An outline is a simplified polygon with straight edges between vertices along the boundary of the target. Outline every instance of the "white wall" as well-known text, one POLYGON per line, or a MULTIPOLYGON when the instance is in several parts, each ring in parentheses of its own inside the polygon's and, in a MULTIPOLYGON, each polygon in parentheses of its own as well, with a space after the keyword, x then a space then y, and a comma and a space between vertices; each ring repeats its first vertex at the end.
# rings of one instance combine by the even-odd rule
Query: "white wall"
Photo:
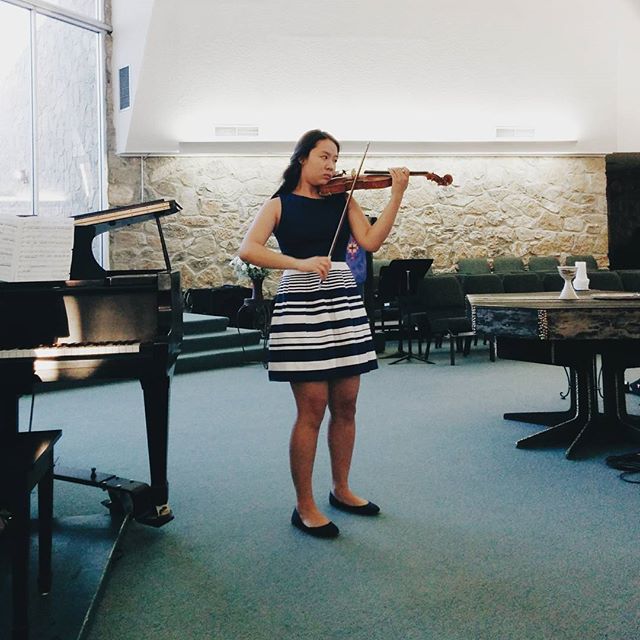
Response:
POLYGON ((113 40, 111 66, 113 77, 113 111, 116 115, 116 149, 121 150, 126 148, 131 122, 132 109, 119 110, 119 68, 130 65, 130 93, 131 105, 135 102, 139 77, 143 69, 153 67, 153 61, 143 62, 145 51, 147 34, 153 6, 153 0, 139 0, 123 3, 118 0, 112 0, 112 11, 111 22, 113 29, 113 40))
POLYGON ((618 45, 618 137, 617 150, 621 152, 636 152, 640 150, 640 78, 639 74, 640 62, 640 0, 625 0, 620 6, 620 27, 618 45))
POLYGON ((429 143, 405 148, 435 152, 478 151, 609 153, 639 142, 640 126, 632 115, 640 100, 634 76, 640 57, 635 41, 640 23, 638 0, 609 0, 605 9, 599 0, 483 0, 459 0, 453 4, 434 0, 326 0, 322 3, 280 0, 113 0, 114 75, 120 65, 131 64, 135 88, 131 113, 117 116, 118 152, 177 152, 181 143, 210 143, 215 124, 258 124, 262 141, 291 141, 313 126, 327 129, 343 140, 414 141, 429 143), (500 143, 495 141, 496 126, 535 127, 537 142, 500 143))

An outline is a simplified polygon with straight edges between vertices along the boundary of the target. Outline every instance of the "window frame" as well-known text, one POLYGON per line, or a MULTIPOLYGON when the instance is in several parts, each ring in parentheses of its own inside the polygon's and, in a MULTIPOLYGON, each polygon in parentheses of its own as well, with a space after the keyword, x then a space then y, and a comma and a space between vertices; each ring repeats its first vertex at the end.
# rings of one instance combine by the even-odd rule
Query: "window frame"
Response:
MULTIPOLYGON (((37 116, 37 84, 38 80, 37 59, 37 33, 36 24, 38 16, 43 16, 63 22, 75 27, 96 33, 98 38, 95 64, 96 72, 98 119, 97 143, 98 147, 98 188, 100 208, 105 210, 107 201, 108 176, 107 161, 107 120, 106 98, 107 92, 105 35, 112 33, 112 27, 103 21, 104 13, 104 0, 96 0, 96 13, 100 19, 91 18, 41 0, 0 0, 1 2, 28 10, 30 30, 29 39, 31 136, 31 216, 39 216, 39 172, 37 116)), ((107 238, 101 238, 97 249, 99 261, 103 262, 107 254, 107 238)))

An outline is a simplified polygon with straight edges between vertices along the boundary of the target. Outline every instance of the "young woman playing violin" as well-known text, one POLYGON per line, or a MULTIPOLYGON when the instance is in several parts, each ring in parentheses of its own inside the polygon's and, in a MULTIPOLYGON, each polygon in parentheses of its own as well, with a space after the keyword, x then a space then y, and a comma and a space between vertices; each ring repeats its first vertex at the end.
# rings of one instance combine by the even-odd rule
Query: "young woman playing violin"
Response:
POLYGON ((362 515, 375 515, 380 511, 378 506, 352 492, 348 481, 355 438, 355 414, 361 374, 378 368, 366 314, 354 280, 344 260, 350 232, 365 251, 377 251, 390 232, 408 184, 409 172, 406 168, 390 168, 392 184, 389 201, 375 224, 371 225, 355 200, 351 197, 333 252, 328 255, 348 198, 345 192, 321 197, 320 190, 334 176, 340 145, 329 133, 314 129, 304 134, 297 144, 283 176, 283 182, 272 198, 263 205, 242 242, 239 253, 243 260, 259 266, 284 270, 276 298, 269 337, 269 379, 290 382, 297 409, 297 415, 290 439, 290 464, 297 502, 290 521, 301 531, 317 537, 334 538, 340 531, 317 506, 312 492, 312 475, 320 426, 328 406, 329 410, 328 440, 332 475, 332 489, 329 494, 329 502, 339 510, 362 515), (277 240, 281 254, 264 246, 273 232, 277 240))

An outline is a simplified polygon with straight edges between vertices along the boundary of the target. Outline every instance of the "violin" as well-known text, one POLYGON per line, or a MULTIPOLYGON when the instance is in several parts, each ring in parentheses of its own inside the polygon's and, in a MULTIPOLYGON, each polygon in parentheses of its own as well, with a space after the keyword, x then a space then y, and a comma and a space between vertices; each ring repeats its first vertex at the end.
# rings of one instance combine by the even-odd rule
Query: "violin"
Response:
MULTIPOLYGON (((366 170, 364 174, 357 177, 355 184, 354 189, 377 189, 389 187, 392 183, 392 179, 390 173, 386 171, 366 170)), ((346 175, 339 175, 332 178, 327 184, 320 187, 319 194, 323 196, 348 192, 352 189, 353 183, 353 177, 346 175)), ((449 173, 443 176, 427 171, 410 171, 409 176, 423 176, 441 186, 447 186, 452 184, 453 178, 449 173)))

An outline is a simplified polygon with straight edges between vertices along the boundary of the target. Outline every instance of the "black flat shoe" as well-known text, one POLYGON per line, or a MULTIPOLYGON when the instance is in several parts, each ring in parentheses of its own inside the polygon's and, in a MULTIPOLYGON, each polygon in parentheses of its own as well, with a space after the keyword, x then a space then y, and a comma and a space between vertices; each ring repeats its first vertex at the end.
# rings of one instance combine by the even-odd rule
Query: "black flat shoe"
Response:
POLYGON ((358 506, 354 506, 346 504, 337 499, 331 491, 328 498, 331 505, 340 510, 350 513, 359 515, 370 516, 377 515, 380 511, 380 507, 372 502, 368 502, 364 505, 358 506))
POLYGON ((294 510, 291 517, 291 524, 303 532, 315 537, 322 538, 336 538, 339 534, 339 529, 332 521, 322 526, 312 527, 306 526, 303 522, 296 508, 294 510))

